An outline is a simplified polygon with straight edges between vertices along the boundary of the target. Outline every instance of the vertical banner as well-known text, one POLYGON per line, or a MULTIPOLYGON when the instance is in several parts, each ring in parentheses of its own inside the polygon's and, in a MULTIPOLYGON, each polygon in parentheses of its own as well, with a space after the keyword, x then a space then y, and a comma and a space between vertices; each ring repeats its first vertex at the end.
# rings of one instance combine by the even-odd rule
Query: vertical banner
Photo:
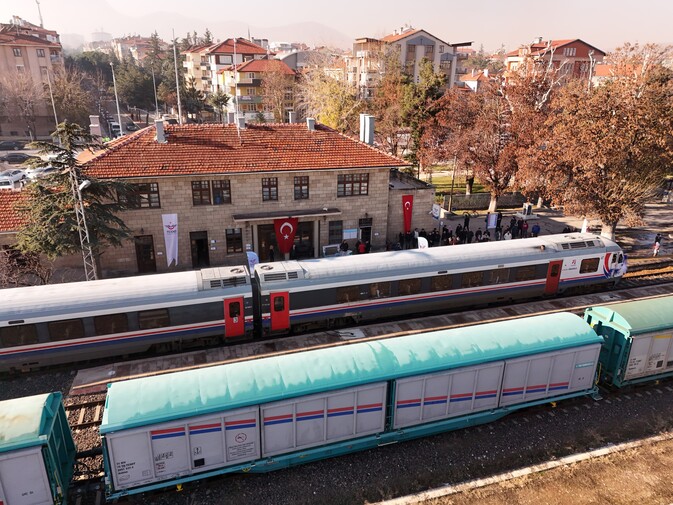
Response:
POLYGON ((431 211, 433 219, 439 220, 441 211, 441 207, 439 204, 435 203, 432 206, 432 211, 431 211))
POLYGON ((403 213, 404 223, 404 232, 408 234, 411 230, 411 226, 413 207, 413 195, 403 195, 402 198, 403 213))
POLYGON ((163 214, 162 218, 166 251, 167 266, 170 266, 174 259, 176 267, 178 264, 178 219, 177 214, 163 214))
POLYGON ((298 218, 286 218, 282 219, 278 219, 274 220, 275 233, 279 251, 283 254, 287 254, 291 251, 298 224, 298 218))

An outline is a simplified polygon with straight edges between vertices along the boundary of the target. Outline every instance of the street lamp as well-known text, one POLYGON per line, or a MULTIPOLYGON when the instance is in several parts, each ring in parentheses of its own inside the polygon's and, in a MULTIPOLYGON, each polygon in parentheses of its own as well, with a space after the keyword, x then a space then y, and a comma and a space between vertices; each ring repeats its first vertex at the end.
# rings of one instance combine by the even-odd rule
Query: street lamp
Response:
POLYGON ((82 191, 91 185, 91 181, 85 180, 79 182, 76 174, 74 168, 70 170, 70 176, 73 195, 75 202, 75 210, 84 266, 85 276, 87 281, 98 279, 93 251, 90 243, 90 239, 86 219, 82 195, 82 191))
POLYGON ((114 88, 116 105, 118 118, 118 122, 120 130, 120 135, 124 134, 123 133, 123 129, 122 124, 119 104, 117 91, 116 80, 114 70, 113 62, 109 62, 112 70, 113 84, 114 88))

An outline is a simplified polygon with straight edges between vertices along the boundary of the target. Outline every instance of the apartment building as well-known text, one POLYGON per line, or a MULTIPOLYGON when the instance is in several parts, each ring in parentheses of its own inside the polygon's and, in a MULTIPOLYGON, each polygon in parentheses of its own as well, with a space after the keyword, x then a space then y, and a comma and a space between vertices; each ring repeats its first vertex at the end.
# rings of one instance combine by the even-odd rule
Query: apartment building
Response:
POLYGON ((579 39, 544 40, 539 36, 532 43, 521 46, 517 49, 506 54, 505 65, 508 72, 521 70, 525 64, 544 68, 550 66, 559 72, 561 78, 591 78, 596 64, 601 63, 606 55, 605 52, 579 39))
MULTIPOLYGON (((14 16, 9 24, 0 24, 0 75, 12 76, 12 74, 21 74, 25 77, 29 77, 36 89, 35 93, 41 93, 43 83, 47 85, 55 69, 63 66, 62 48, 59 35, 56 31, 46 29, 14 16)), ((50 106, 45 99, 37 101, 34 106, 35 122, 28 122, 21 119, 16 106, 13 106, 10 98, 7 108, 0 111, 0 139, 11 138, 29 139, 49 136, 54 129, 54 117, 50 106)))
POLYGON ((465 69, 459 66, 459 62, 467 58, 466 54, 457 52, 459 48, 471 46, 471 42, 467 42, 450 44, 421 29, 405 26, 380 39, 365 37, 356 40, 353 45, 352 53, 346 60, 348 82, 358 87, 360 96, 364 98, 371 98, 384 70, 382 58, 385 51, 393 51, 397 53, 404 72, 411 77, 414 82, 420 82, 420 65, 422 60, 426 59, 432 62, 435 72, 444 74, 446 78, 446 87, 452 87, 458 83, 460 76, 466 73, 465 69))
POLYGON ((266 49, 243 38, 236 38, 213 44, 196 46, 181 53, 186 57, 183 65, 186 79, 194 78, 198 88, 205 92, 226 91, 218 86, 218 73, 226 68, 252 60, 264 58, 272 54, 266 49))
POLYGON ((294 103, 293 86, 296 74, 287 64, 280 60, 266 58, 249 60, 241 64, 228 67, 218 72, 218 87, 232 97, 228 105, 228 112, 237 113, 237 117, 244 117, 248 121, 255 121, 261 113, 266 121, 275 121, 274 112, 264 105, 264 90, 261 84, 268 75, 275 74, 271 79, 279 85, 285 82, 284 90, 282 98, 282 106, 284 110, 283 121, 288 120, 288 113, 294 110, 294 103))

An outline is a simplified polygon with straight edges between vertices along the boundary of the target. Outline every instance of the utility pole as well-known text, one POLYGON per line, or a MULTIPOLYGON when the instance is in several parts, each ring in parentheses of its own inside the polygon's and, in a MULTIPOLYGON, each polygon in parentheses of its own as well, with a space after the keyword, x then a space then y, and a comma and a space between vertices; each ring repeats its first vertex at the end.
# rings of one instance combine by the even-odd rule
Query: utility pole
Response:
POLYGON ((38 11, 40 22, 40 27, 43 28, 43 20, 41 12, 40 4, 39 0, 36 0, 37 8, 38 6, 38 11))
POLYGON ((87 188, 91 183, 88 179, 79 183, 74 166, 70 170, 71 185, 74 199, 75 199, 75 210, 77 222, 86 280, 89 281, 98 279, 95 262, 90 240, 86 219, 82 194, 82 190, 87 188))
POLYGON ((112 70, 113 83, 115 95, 116 106, 117 110, 118 120, 120 131, 120 136, 123 135, 123 129, 119 104, 117 91, 116 80, 114 70, 113 62, 109 62, 112 70))
POLYGON ((182 126, 182 121, 181 102, 179 81, 177 59, 177 42, 175 38, 174 29, 173 32, 173 44, 174 60, 175 72, 176 86, 178 107, 179 123, 182 126))

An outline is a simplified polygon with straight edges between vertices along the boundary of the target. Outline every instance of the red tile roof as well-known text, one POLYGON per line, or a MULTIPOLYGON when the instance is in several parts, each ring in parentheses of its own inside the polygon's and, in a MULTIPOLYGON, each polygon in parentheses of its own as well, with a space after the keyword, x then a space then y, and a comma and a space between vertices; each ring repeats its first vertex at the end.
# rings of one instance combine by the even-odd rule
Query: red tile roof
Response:
POLYGON ((23 46, 28 45, 35 46, 48 47, 61 48, 61 45, 38 37, 25 34, 19 34, 7 32, 5 33, 0 33, 0 45, 18 45, 23 46))
POLYGON ((25 201, 26 193, 19 191, 2 190, 0 193, 0 233, 15 232, 27 222, 23 215, 16 211, 14 207, 17 203, 25 201))
POLYGON ((305 124, 260 124, 248 125, 239 133, 235 125, 203 124, 199 125, 165 125, 167 143, 158 143, 155 139, 155 127, 149 127, 109 143, 107 150, 101 151, 92 156, 84 153, 80 157, 80 162, 85 163, 85 172, 93 178, 125 178, 234 173, 267 172, 293 170, 337 169, 409 166, 405 161, 387 154, 373 147, 345 136, 323 125, 316 124, 314 131, 309 131, 305 124))
MULTIPOLYGON (((542 56, 552 49, 555 51, 562 47, 575 42, 578 42, 587 46, 605 55, 606 53, 595 47, 588 44, 580 39, 560 39, 556 40, 543 41, 539 43, 533 43, 527 46, 521 46, 530 49, 530 56, 542 56)), ((519 56, 520 48, 505 54, 509 57, 514 57, 519 56)))
POLYGON ((381 40, 388 43, 392 43, 422 31, 421 29, 411 29, 398 34, 391 34, 384 37, 381 40))
MULTIPOLYGON (((236 38, 236 54, 266 54, 270 51, 243 38, 236 38)), ((208 49, 208 53, 215 53, 234 54, 234 39, 226 39, 225 41, 213 45, 208 49)))

